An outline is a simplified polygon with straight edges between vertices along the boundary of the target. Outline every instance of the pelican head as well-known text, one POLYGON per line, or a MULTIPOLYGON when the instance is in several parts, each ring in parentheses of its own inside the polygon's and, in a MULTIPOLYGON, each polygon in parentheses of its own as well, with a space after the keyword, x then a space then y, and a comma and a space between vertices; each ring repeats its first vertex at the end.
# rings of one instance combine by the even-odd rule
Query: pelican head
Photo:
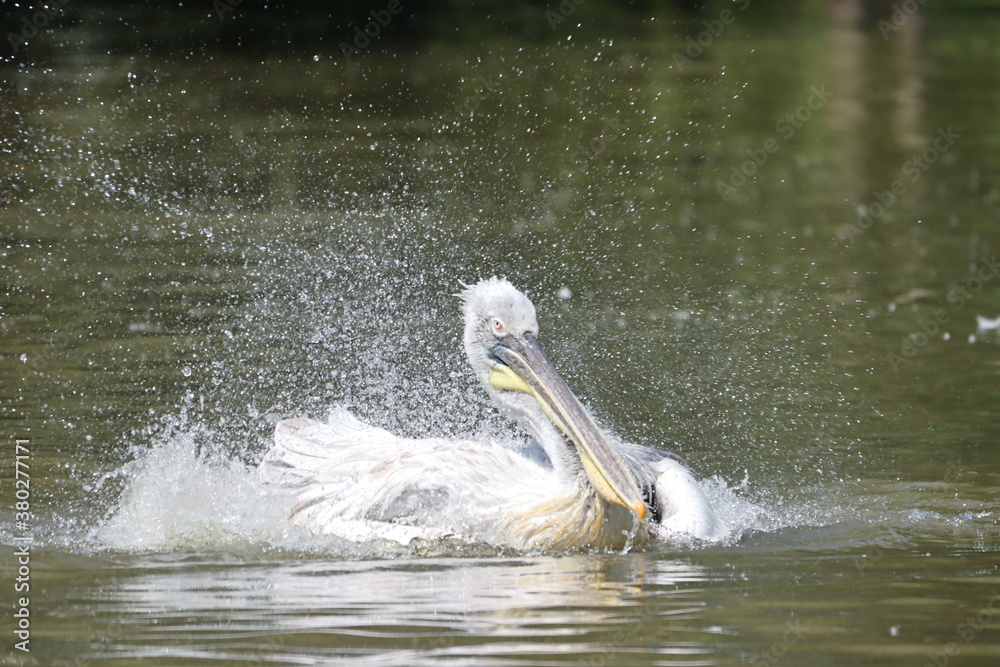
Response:
POLYGON ((646 507, 637 485, 618 452, 566 384, 547 357, 538 339, 538 326, 534 307, 529 299, 506 280, 493 277, 466 288, 459 296, 463 300, 465 324, 464 343, 467 355, 476 375, 495 403, 538 440, 555 466, 570 475, 582 468, 595 492, 607 502, 632 511, 640 519, 645 517, 646 507))

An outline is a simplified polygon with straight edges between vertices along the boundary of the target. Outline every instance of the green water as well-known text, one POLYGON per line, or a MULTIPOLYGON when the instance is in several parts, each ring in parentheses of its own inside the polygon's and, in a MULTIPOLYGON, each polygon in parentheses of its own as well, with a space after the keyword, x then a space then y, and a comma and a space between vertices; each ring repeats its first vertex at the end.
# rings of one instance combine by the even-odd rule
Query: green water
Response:
POLYGON ((82 48, 71 29, 49 31, 50 62, 5 66, 2 75, 0 422, 3 434, 3 664, 125 665, 312 664, 381 665, 994 665, 1000 655, 998 543, 1000 335, 977 329, 976 316, 1000 316, 1000 278, 993 267, 1000 244, 1000 21, 986 11, 970 20, 914 17, 883 38, 873 18, 850 19, 850 3, 798 12, 784 28, 738 16, 701 56, 677 59, 714 11, 602 29, 587 9, 550 29, 543 14, 533 16, 545 38, 436 38, 410 47, 370 48, 349 63, 332 52, 224 56, 82 48), (518 436, 492 410, 461 357, 457 293, 462 283, 503 274, 533 297, 549 354, 601 422, 624 438, 679 452, 712 487, 738 537, 720 546, 667 545, 627 554, 518 555, 456 545, 391 550, 329 543, 294 533, 251 477, 277 419, 348 406, 362 418, 405 435, 518 436), (18 548, 30 544, 30 654, 16 649, 18 548), (31 515, 21 527, 15 514, 18 452, 30 483, 31 515))

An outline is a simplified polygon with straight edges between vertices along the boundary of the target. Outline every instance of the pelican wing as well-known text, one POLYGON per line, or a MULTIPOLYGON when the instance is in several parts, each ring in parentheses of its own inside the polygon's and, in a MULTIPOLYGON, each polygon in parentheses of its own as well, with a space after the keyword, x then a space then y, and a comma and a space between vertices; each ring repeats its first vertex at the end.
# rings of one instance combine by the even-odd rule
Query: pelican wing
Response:
POLYGON ((275 445, 261 464, 266 480, 293 488, 297 499, 290 515, 294 523, 317 533, 335 535, 356 541, 384 537, 404 544, 415 537, 430 539, 453 535, 492 542, 505 541, 495 530, 514 507, 550 486, 541 481, 551 472, 541 464, 500 445, 463 440, 399 438, 384 430, 363 423, 344 410, 334 413, 328 423, 302 418, 280 421, 275 430, 275 445))
POLYGON ((351 522, 363 521, 418 525, 424 510, 447 502, 450 492, 432 472, 435 448, 431 442, 400 439, 384 430, 362 423, 348 413, 338 414, 329 424, 301 418, 279 422, 275 432, 275 447, 264 463, 271 479, 298 489, 297 501, 292 510, 292 521, 321 533, 361 532, 351 522), (412 460, 420 453, 420 466, 404 466, 403 462, 412 460))

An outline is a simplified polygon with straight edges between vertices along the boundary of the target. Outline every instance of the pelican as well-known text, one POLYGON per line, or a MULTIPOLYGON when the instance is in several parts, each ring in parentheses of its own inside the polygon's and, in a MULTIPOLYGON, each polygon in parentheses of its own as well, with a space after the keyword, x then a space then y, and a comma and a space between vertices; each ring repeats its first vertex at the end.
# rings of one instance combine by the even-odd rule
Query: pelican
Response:
POLYGON ((466 287, 460 294, 464 317, 464 348, 474 373, 497 407, 533 438, 522 448, 492 442, 432 438, 406 439, 364 423, 342 409, 333 413, 327 423, 298 417, 277 423, 274 445, 261 463, 269 478, 294 487, 296 495, 291 521, 312 531, 359 541, 381 538, 407 543, 415 538, 432 539, 451 537, 529 551, 551 552, 575 549, 619 550, 680 534, 706 540, 722 540, 730 530, 714 513, 693 474, 680 458, 645 447, 611 440, 564 382, 542 348, 534 304, 507 280, 494 277, 466 287))

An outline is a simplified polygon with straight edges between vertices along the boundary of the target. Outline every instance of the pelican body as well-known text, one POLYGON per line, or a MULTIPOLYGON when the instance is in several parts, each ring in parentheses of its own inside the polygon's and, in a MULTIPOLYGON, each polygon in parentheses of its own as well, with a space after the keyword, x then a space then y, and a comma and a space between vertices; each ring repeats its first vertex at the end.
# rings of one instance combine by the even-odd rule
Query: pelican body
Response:
POLYGON ((261 464, 269 478, 294 487, 297 495, 291 514, 292 521, 313 531, 359 541, 382 538, 406 543, 415 538, 433 539, 454 537, 524 550, 559 551, 578 548, 621 549, 677 534, 708 540, 723 539, 730 531, 716 516, 691 472, 679 458, 636 445, 611 441, 572 392, 547 357, 539 341, 535 308, 529 299, 506 280, 494 277, 470 286, 458 295, 463 303, 465 352, 476 376, 499 409, 522 427, 533 439, 522 449, 496 443, 432 438, 408 440, 362 422, 343 410, 334 412, 326 423, 302 418, 281 421, 276 425, 275 444, 261 464))

